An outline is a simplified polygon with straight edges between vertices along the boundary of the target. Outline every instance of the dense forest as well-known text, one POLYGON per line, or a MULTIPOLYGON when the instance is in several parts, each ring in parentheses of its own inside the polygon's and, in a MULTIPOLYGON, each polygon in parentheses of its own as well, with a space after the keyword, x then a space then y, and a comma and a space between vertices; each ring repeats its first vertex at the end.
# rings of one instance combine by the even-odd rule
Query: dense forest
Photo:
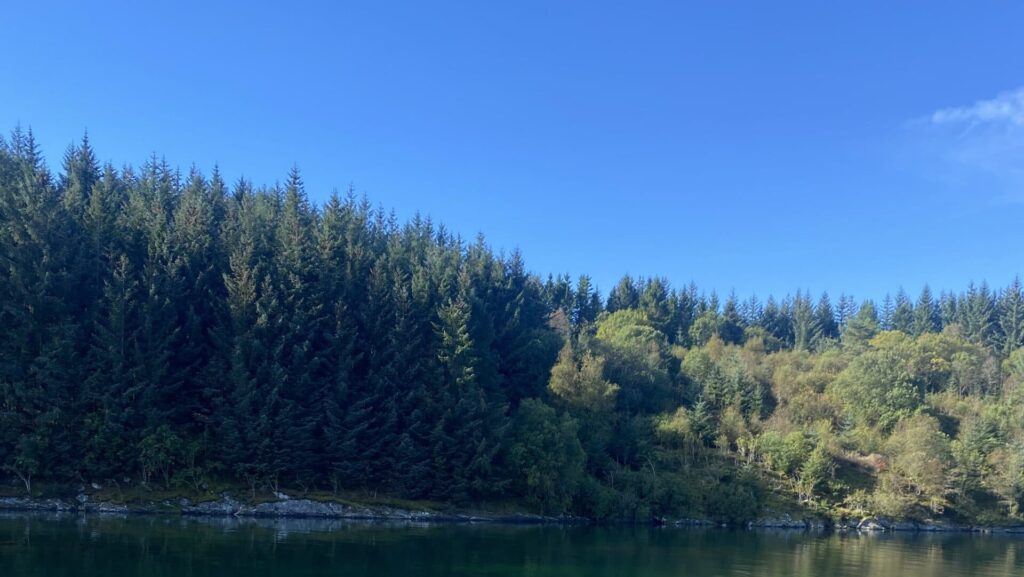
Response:
POLYGON ((1024 289, 1018 279, 1002 289, 970 284, 963 293, 898 293, 879 302, 798 292, 783 299, 726 298, 658 278, 624 278, 603 298, 587 276, 537 278, 517 254, 495 254, 480 238, 470 242, 420 216, 403 223, 350 192, 313 205, 297 169, 275 186, 224 182, 219 172, 182 174, 155 157, 138 169, 100 164, 87 138, 67 150, 60 173, 51 173, 30 132, 16 130, 0 143, 0 474, 11 490, 40 494, 48 487, 91 485, 187 493, 232 486, 240 493, 369 494, 470 506, 499 503, 607 520, 686 516, 736 521, 788 507, 837 516, 871 514, 998 523, 1020 518, 1024 501, 1024 289))

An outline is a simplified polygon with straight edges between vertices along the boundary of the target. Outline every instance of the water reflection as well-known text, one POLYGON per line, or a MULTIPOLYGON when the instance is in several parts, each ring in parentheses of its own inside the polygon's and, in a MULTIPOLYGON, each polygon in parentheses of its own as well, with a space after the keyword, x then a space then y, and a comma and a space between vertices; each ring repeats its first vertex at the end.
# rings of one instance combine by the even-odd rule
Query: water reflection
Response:
POLYGON ((899 534, 895 535, 819 534, 781 531, 759 532, 690 529, 435 525, 312 520, 34 515, 0 515, 0 576, 192 576, 243 577, 263 575, 316 576, 364 575, 623 576, 866 576, 879 577, 1024 576, 1024 561, 1018 552, 1024 540, 1010 536, 958 534, 899 534))

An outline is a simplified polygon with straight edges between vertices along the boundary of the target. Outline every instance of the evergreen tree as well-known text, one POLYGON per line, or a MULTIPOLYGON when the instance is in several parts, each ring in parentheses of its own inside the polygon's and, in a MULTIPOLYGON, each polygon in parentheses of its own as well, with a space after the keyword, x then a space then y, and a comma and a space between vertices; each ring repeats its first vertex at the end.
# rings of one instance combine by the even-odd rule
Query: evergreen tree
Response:
POLYGON ((905 291, 901 288, 896 295, 895 304, 892 315, 891 325, 891 329, 909 334, 913 334, 915 317, 913 304, 905 291))
POLYGON ((853 297, 844 293, 840 295, 836 310, 836 320, 838 324, 838 329, 841 334, 849 321, 854 318, 857 312, 858 308, 853 297))
POLYGON ((770 336, 774 337, 779 344, 791 344, 793 341, 791 317, 783 307, 779 305, 773 297, 769 297, 766 303, 762 317, 762 325, 770 336))
POLYGON ((996 320, 996 314, 994 301, 987 284, 983 282, 979 288, 971 283, 965 296, 959 300, 961 304, 958 308, 958 322, 966 337, 973 342, 979 344, 990 344, 995 336, 996 320))
POLYGON ((438 358, 442 370, 443 388, 442 399, 443 413, 432 434, 436 485, 440 492, 437 496, 463 501, 482 496, 495 489, 491 483, 495 457, 498 451, 501 431, 497 421, 502 407, 489 404, 483 388, 478 380, 477 367, 479 360, 470 333, 470 307, 463 297, 445 304, 438 312, 437 332, 439 340, 438 358))
POLYGON ((799 350, 807 350, 816 340, 820 330, 818 323, 819 319, 815 314, 815 310, 810 296, 798 291, 793 300, 792 318, 793 334, 793 347, 799 350))
POLYGON ((632 277, 625 275, 618 283, 609 294, 606 308, 608 312, 615 312, 619 310, 639 308, 639 293, 632 277))
POLYGON ((747 326, 756 326, 761 325, 763 321, 764 307, 756 295, 752 295, 748 300, 744 301, 740 308, 740 313, 744 323, 747 326))
POLYGON ((950 326, 958 323, 958 319, 959 315, 956 295, 950 292, 945 292, 940 296, 939 307, 939 314, 942 327, 950 326))
POLYGON ((861 350, 867 346, 868 341, 878 333, 881 327, 873 301, 865 301, 860 307, 856 315, 848 322, 843 331, 842 338, 844 347, 861 350))
POLYGON ((998 305, 998 322, 1003 341, 1001 349, 1004 355, 1008 356, 1018 348, 1024 346, 1024 288, 1019 277, 1015 277, 1011 284, 1002 292, 998 305))
POLYGON ((827 292, 822 294, 819 300, 814 313, 817 332, 815 340, 829 339, 834 340, 839 338, 839 324, 837 323, 836 316, 827 292))
POLYGON ((726 302, 718 327, 718 333, 724 342, 730 344, 742 344, 743 340, 745 324, 739 312, 736 295, 732 294, 726 302))
POLYGON ((672 304, 669 291, 668 282, 664 279, 656 277, 647 280, 644 284, 639 299, 639 309, 645 313, 652 326, 666 335, 675 333, 670 329, 673 316, 672 304))
POLYGON ((933 298, 929 286, 925 285, 922 290, 915 308, 914 312, 913 335, 921 335, 927 333, 938 332, 941 322, 939 312, 938 305, 933 298))
POLYGON ((581 275, 577 283, 577 288, 573 300, 573 304, 571 317, 573 322, 576 326, 583 326, 594 322, 601 311, 601 303, 600 296, 596 290, 591 286, 591 280, 589 276, 585 275, 581 275))
POLYGON ((881 329, 885 331, 894 330, 895 303, 888 292, 884 297, 879 317, 881 329))

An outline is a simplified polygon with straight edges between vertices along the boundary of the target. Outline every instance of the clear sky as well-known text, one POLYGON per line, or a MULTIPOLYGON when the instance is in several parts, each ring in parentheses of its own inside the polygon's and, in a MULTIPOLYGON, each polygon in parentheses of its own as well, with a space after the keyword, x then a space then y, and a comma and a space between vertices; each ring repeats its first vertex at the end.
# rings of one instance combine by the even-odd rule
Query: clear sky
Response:
POLYGON ((661 276, 725 293, 785 294, 799 288, 875 298, 902 286, 915 295, 921 286, 962 289, 973 278, 1001 286, 1024 269, 1024 3, 1007 1, 874 1, 510 2, 69 2, 7 2, 0 20, 0 127, 31 126, 52 164, 86 128, 102 160, 140 165, 153 151, 185 170, 194 163, 206 172, 217 162, 229 181, 243 174, 257 183, 274 183, 297 163, 314 202, 350 185, 404 218, 419 210, 469 238, 482 231, 495 249, 520 248, 535 273, 590 273, 605 292, 624 273, 661 276))

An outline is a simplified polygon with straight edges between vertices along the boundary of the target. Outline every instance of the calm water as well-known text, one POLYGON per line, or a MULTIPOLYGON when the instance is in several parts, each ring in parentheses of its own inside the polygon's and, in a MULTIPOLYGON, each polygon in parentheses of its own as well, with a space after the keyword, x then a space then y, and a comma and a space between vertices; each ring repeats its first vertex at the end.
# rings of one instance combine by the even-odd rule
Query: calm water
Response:
POLYGON ((250 521, 153 518, 52 517, 0 515, 0 576, 184 577, 321 576, 438 576, 442 575, 523 576, 758 576, 889 577, 1024 576, 1024 538, 960 535, 867 536, 817 535, 793 532, 749 532, 714 530, 492 526, 397 526, 292 520, 250 521))

